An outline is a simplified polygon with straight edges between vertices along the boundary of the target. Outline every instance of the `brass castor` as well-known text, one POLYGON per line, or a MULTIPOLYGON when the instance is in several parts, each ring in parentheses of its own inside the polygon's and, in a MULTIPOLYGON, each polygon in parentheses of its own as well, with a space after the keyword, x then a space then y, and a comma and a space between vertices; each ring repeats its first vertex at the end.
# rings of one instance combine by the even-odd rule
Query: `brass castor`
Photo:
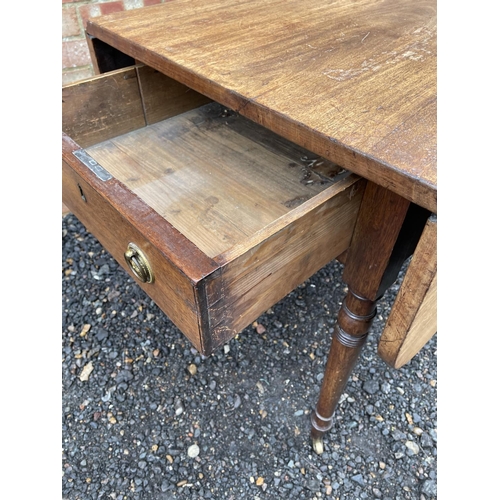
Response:
POLYGON ((312 445, 313 449, 316 454, 320 455, 324 452, 323 437, 313 437, 312 440, 312 445))

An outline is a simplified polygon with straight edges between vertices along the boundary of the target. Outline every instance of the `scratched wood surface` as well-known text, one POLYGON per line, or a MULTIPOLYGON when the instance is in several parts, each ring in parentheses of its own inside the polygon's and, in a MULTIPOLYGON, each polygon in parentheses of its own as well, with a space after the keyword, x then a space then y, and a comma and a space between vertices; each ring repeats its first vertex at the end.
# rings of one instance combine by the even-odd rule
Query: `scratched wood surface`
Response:
POLYGON ((116 178, 142 199, 210 257, 214 257, 239 244, 240 254, 250 237, 325 189, 343 175, 339 166, 318 158, 288 141, 273 138, 267 130, 215 103, 212 103, 172 118, 87 148, 88 153, 116 178))
POLYGON ((146 125, 139 87, 135 68, 126 68, 62 87, 62 129, 83 148, 102 140, 131 131, 146 125))
POLYGON ((160 5, 117 13, 90 20, 87 26, 88 32, 124 52, 316 153, 333 161, 432 211, 437 212, 436 133, 436 0, 337 0, 260 0, 249 2, 242 0, 176 0, 160 5))

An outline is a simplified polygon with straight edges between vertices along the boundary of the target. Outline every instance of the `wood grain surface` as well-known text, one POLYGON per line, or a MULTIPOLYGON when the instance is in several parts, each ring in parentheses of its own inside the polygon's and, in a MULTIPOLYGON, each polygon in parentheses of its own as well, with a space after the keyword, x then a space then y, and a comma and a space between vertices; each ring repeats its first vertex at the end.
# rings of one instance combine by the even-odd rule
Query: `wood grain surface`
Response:
POLYGON ((217 282, 207 284, 207 298, 210 311, 213 346, 220 345, 257 318, 262 313, 348 248, 365 186, 365 181, 354 175, 350 175, 269 225, 239 246, 214 259, 221 263, 221 272, 217 282))
POLYGON ((209 102, 208 98, 198 93, 148 66, 138 65, 137 68, 138 79, 144 110, 146 124, 149 125, 179 114, 209 102))
POLYGON ((86 147, 109 138, 146 126, 136 70, 132 67, 91 78, 84 81, 62 87, 62 130, 82 147, 86 147))
POLYGON ((436 250, 437 234, 437 221, 430 217, 427 223, 397 295, 394 304, 379 342, 378 353, 389 365, 398 368, 408 363, 437 331, 437 254, 436 250))
POLYGON ((260 0, 251 2, 240 0, 176 0, 156 6, 116 13, 89 21, 87 31, 114 47, 318 154, 432 211, 437 212, 436 130, 436 0, 338 0, 260 0))
POLYGON ((340 168, 278 137, 247 119, 229 112, 217 103, 212 103, 147 127, 87 148, 88 153, 114 176, 168 221, 207 255, 212 258, 229 250, 233 247, 248 246, 247 240, 268 225, 323 191, 336 180, 340 168))
POLYGON ((140 64, 127 68, 116 70, 67 85, 62 87, 62 130, 83 148, 103 141, 179 114, 209 102, 205 96, 197 93, 176 81, 149 67, 140 64))

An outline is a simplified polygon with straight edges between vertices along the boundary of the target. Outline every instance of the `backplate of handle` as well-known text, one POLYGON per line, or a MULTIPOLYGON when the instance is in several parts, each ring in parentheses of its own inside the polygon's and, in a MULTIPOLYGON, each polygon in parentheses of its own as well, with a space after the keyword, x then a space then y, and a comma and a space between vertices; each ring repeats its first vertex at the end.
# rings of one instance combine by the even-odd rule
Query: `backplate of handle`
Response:
POLYGON ((131 242, 128 245, 127 249, 124 254, 125 259, 129 267, 135 276, 143 283, 153 283, 154 279, 154 275, 152 269, 146 256, 137 245, 131 242))

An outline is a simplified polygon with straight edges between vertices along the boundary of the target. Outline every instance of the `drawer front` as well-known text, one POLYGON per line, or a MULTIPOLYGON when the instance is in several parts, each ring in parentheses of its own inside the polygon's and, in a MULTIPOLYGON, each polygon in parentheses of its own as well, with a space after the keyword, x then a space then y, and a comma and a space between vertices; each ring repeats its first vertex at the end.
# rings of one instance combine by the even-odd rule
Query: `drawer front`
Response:
POLYGON ((203 303, 203 294, 199 292, 196 273, 203 269, 208 275, 217 267, 208 261, 204 255, 198 255, 195 248, 187 242, 163 219, 115 179, 103 181, 71 154, 80 147, 66 136, 63 140, 62 183, 63 201, 76 216, 138 284, 155 302, 200 351, 204 351, 200 333, 203 321, 203 313, 200 313, 200 302, 203 303), (134 243, 143 251, 149 262, 154 275, 154 283, 142 283, 130 269, 124 255, 130 242, 134 243), (174 261, 180 258, 189 265, 197 261, 197 267, 192 269, 186 266, 181 271, 174 261))

